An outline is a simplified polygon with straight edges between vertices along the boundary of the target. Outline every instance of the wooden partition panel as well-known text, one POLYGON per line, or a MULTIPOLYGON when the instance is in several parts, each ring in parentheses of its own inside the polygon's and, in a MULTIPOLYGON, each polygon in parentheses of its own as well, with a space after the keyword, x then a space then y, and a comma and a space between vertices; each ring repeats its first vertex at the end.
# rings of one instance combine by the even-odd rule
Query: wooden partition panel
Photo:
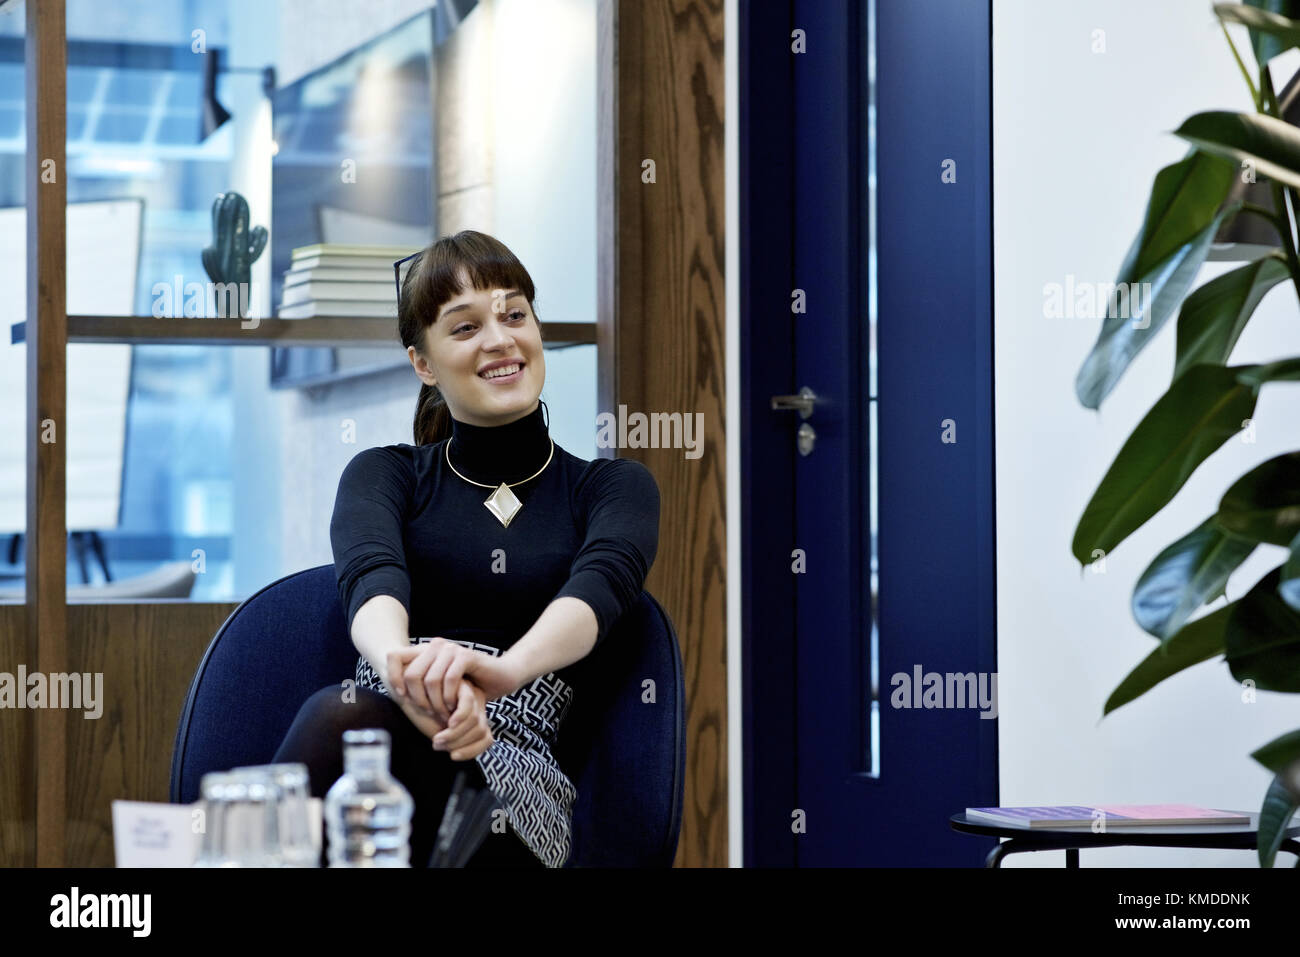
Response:
MULTIPOLYGON (((238 603, 159 601, 68 605, 68 674, 102 675, 95 717, 84 717, 86 710, 64 709, 67 803, 63 817, 66 846, 61 866, 114 866, 111 802, 115 799, 167 802, 171 759, 176 729, 190 682, 209 642, 238 603)), ((34 862, 34 805, 30 794, 34 765, 34 711, 0 709, 0 745, 5 773, 0 776, 0 866, 31 866, 34 862)), ((15 673, 19 662, 25 610, 23 605, 0 605, 0 670, 15 673)))
MULTIPOLYGON (((66 658, 66 354, 67 332, 66 300, 66 51, 65 2, 45 2, 26 5, 25 76, 26 137, 25 174, 26 236, 26 321, 33 327, 26 341, 26 610, 26 663, 34 670, 62 672, 66 658)), ((29 779, 35 789, 37 864, 54 867, 63 861, 65 781, 64 773, 65 715, 59 710, 42 710, 28 717, 35 725, 37 751, 41 756, 29 779)))
POLYGON ((178 722, 190 682, 212 637, 238 604, 177 601, 151 603, 74 604, 68 605, 70 671, 103 675, 102 716, 85 719, 78 712, 68 712, 68 752, 67 864, 71 866, 114 866, 111 801, 119 799, 167 802, 172 752, 178 722))
MULTIPOLYGON (((36 828, 35 727, 32 711, 6 707, 0 709, 0 867, 35 866, 35 835, 36 828)), ((0 671, 13 676, 16 681, 19 666, 26 663, 26 607, 21 604, 0 604, 0 671)))
POLYGON ((684 655, 687 699, 687 777, 683 826, 676 862, 680 866, 727 866, 725 426, 725 372, 724 5, 666 0, 601 0, 599 10, 598 85, 599 412, 690 415, 703 417, 703 455, 688 459, 683 448, 618 449, 618 455, 639 459, 655 474, 662 495, 659 550, 647 586, 672 617, 684 655))

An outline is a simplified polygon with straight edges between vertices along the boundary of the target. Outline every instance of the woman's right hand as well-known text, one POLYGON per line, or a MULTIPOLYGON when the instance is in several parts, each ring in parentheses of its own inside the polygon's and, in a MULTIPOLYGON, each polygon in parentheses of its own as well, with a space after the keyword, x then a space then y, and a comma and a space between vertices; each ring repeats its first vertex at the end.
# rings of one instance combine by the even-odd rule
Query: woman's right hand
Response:
MULTIPOLYGON (((389 650, 386 659, 387 683, 398 701, 409 704, 419 712, 435 719, 438 715, 429 698, 425 682, 426 673, 436 656, 438 649, 433 642, 389 650)), ((439 722, 442 727, 446 726, 444 722, 439 722)))

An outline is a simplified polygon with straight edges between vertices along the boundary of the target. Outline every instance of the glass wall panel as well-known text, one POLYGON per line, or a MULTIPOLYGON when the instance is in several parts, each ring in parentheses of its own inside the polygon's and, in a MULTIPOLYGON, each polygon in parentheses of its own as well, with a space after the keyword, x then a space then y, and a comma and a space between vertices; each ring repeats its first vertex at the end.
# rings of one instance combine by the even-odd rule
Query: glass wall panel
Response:
MULTIPOLYGON (((343 0, 125 0, 113 4, 68 0, 68 298, 70 315, 184 318, 233 326, 239 314, 223 311, 203 250, 224 248, 220 232, 230 220, 213 214, 216 196, 236 191, 247 204, 246 228, 265 227, 266 247, 250 257, 244 329, 281 312, 294 248, 318 242, 419 247, 432 237, 472 228, 495 235, 513 249, 533 275, 542 322, 595 322, 595 0, 396 1, 377 8, 343 0), (528 48, 526 70, 501 51, 528 48)), ((75 343, 69 344, 69 583, 71 600, 189 596, 196 600, 239 600, 284 574, 332 561, 328 530, 339 474, 365 447, 409 442, 419 383, 398 340, 395 317, 390 339, 343 347, 280 347, 250 334, 249 344, 75 343)), ((548 349, 546 399, 556 442, 581 458, 595 458, 595 346, 548 349)), ((0 205, 22 215, 22 62, 21 17, 0 13, 0 104, 0 172, 0 205)), ((22 472, 22 431, 0 435, 5 461, 22 472)), ((21 548, 7 566, 9 540, 0 528, 0 575, 22 575, 21 548)), ((23 234, 0 221, 0 237, 23 234)))
POLYGON ((22 602, 24 591, 24 569, 21 558, 21 545, 26 526, 25 491, 26 396, 25 391, 26 344, 11 342, 10 325, 24 321, 26 314, 25 281, 21 293, 11 285, 15 272, 25 273, 26 223, 24 204, 25 78, 21 56, 25 34, 25 9, 22 0, 0 7, 0 101, 0 281, 7 292, 0 300, 0 602, 22 602), (13 49, 19 52, 19 62, 7 58, 13 49))

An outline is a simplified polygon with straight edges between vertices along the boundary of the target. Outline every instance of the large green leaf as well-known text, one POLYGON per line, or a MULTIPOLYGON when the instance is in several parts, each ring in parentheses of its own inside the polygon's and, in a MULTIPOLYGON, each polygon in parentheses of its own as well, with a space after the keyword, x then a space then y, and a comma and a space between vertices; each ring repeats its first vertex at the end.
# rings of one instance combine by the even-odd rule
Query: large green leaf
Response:
POLYGON ((1278 774, 1294 762, 1300 759, 1300 729, 1286 733, 1253 752, 1252 755, 1261 765, 1278 774))
MULTIPOLYGON (((1262 29, 1250 29, 1251 44, 1258 64, 1262 65, 1286 48, 1277 37, 1262 29)), ((1292 20, 1300 18, 1300 2, 1296 0, 1246 0, 1246 5, 1251 8, 1268 12, 1292 20)))
POLYGON ((1244 113, 1228 111, 1210 111, 1192 115, 1174 132, 1200 150, 1230 159, 1237 163, 1249 161, 1258 173, 1292 187, 1300 187, 1300 130, 1284 121, 1262 113, 1244 113))
POLYGON ((1279 585, 1279 594, 1286 603, 1295 610, 1300 611, 1300 533, 1290 542, 1290 554, 1283 566, 1280 576, 1279 585))
POLYGON ((1211 516, 1195 529, 1166 548, 1152 562, 1135 585, 1131 605, 1134 618, 1145 631, 1164 641, 1179 631, 1197 609, 1221 594, 1230 575, 1255 549, 1257 543, 1228 533, 1211 516))
POLYGON ((1167 641, 1156 648, 1131 672, 1111 694, 1104 708, 1104 715, 1135 699, 1171 675, 1223 653, 1225 627, 1234 605, 1229 604, 1187 624, 1167 641))
POLYGON ((1257 387, 1267 382, 1286 381, 1300 381, 1300 358, 1292 358, 1263 364, 1238 366, 1238 380, 1246 384, 1257 387))
POLYGON ((1143 226, 1131 245, 1120 268, 1115 286, 1129 293, 1109 307, 1097 340, 1076 377, 1076 394, 1082 405, 1096 410, 1132 360, 1182 302, 1196 276, 1223 221, 1236 213, 1239 204, 1220 209, 1231 187, 1235 173, 1234 166, 1206 153, 1193 151, 1182 160, 1160 170, 1154 180, 1143 226), (1149 294, 1142 293, 1149 282, 1149 294))
POLYGON ((1277 253, 1272 253, 1222 275, 1200 287, 1187 298, 1182 307, 1177 324, 1177 357, 1173 377, 1177 378, 1193 365, 1204 362, 1222 364, 1226 363, 1240 335, 1264 295, 1277 284, 1290 276, 1285 257, 1277 253))
POLYGON ((1198 364, 1176 379, 1129 436, 1081 515, 1073 540, 1072 553, 1083 565, 1092 562, 1097 548, 1107 553, 1166 505, 1200 463, 1240 430, 1255 411, 1257 388, 1238 379, 1243 368, 1198 364))
POLYGON ((1157 273, 1202 232, 1214 219, 1234 183, 1236 167, 1220 158, 1191 149, 1183 159, 1161 169, 1155 176, 1142 228, 1120 269, 1119 280, 1132 280, 1157 273))
POLYGON ((1252 44, 1258 63, 1262 65, 1282 51, 1300 45, 1300 24, 1290 18, 1296 14, 1290 10, 1295 5, 1284 0, 1269 3, 1265 0, 1257 0, 1248 6, 1239 4, 1217 3, 1213 8, 1222 21, 1242 24, 1250 28, 1252 44), (1282 15, 1281 10, 1287 10, 1287 15, 1282 15))
POLYGON ((1223 494, 1217 515, 1218 524, 1231 533, 1259 542, 1288 546, 1300 531, 1300 451, 1274 457, 1242 476, 1223 494))
POLYGON ((1300 613, 1286 604, 1276 592, 1281 569, 1275 568, 1261 579, 1246 595, 1237 601, 1225 629, 1225 653, 1232 676, 1239 683, 1250 679, 1258 690, 1288 692, 1300 692, 1300 613))
POLYGON ((1287 788, 1281 777, 1277 775, 1269 785, 1260 811, 1257 846, 1259 859, 1262 867, 1271 868, 1292 818, 1300 804, 1300 797, 1287 788))

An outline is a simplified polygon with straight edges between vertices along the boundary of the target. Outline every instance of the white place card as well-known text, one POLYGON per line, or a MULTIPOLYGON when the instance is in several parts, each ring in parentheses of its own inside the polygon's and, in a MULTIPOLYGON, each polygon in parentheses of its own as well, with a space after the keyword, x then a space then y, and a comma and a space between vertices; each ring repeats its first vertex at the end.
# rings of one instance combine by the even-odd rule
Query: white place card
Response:
MULTIPOLYGON (((202 802, 183 804, 113 800, 112 812, 116 868, 138 867, 192 867, 201 850, 202 802)), ((310 797, 307 805, 318 855, 323 834, 323 800, 310 797)))
POLYGON ((198 856, 202 835, 196 831, 195 816, 198 805, 191 805, 113 800, 112 811, 116 867, 190 867, 198 856))

